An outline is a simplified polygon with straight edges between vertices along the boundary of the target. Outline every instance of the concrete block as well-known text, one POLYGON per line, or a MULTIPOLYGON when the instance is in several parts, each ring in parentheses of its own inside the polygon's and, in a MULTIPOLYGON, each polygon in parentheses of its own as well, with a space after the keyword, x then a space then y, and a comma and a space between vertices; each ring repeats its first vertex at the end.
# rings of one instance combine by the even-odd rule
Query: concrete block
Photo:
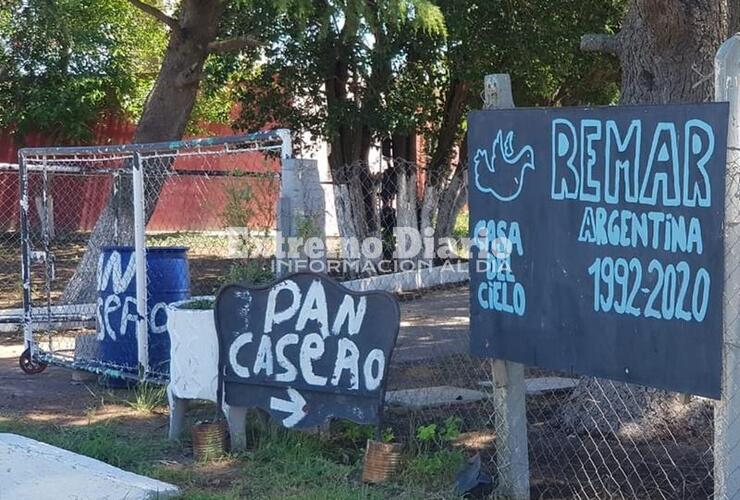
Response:
POLYGON ((386 401, 388 404, 417 409, 454 404, 468 403, 478 401, 490 397, 489 395, 484 392, 469 389, 450 386, 437 386, 414 389, 408 389, 386 392, 386 401))
POLYGON ((74 499, 97 500, 112 499, 143 500, 171 498, 179 494, 176 486, 119 469, 100 461, 24 437, 12 434, 0 434, 0 500, 30 499, 37 500, 70 500, 74 499))
MULTIPOLYGON (((538 377, 534 378, 525 379, 525 387, 527 395, 537 395, 549 392, 569 391, 575 388, 578 384, 578 379, 563 377, 538 377)), ((490 389, 494 386, 491 381, 483 381, 478 384, 486 389, 490 389)))

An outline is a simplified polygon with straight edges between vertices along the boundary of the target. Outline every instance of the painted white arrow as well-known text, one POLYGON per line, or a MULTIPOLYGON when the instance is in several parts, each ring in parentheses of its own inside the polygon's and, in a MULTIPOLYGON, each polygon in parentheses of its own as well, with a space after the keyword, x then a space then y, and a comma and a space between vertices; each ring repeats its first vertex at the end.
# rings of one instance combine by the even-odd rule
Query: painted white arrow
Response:
POLYGON ((283 425, 286 427, 292 427, 302 420, 307 413, 303 410, 306 402, 302 395, 296 390, 292 388, 288 388, 287 391, 289 400, 285 400, 274 397, 270 397, 270 408, 274 410, 292 414, 283 420, 283 425))

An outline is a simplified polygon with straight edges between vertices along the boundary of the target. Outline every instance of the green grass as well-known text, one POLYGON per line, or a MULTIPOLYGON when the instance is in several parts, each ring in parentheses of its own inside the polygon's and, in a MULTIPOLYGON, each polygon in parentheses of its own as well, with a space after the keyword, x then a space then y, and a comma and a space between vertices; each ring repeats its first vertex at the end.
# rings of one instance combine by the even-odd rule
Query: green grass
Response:
POLYGON ((452 492, 452 477, 463 460, 460 451, 445 450, 409 456, 397 482, 379 486, 366 485, 360 482, 363 450, 359 443, 347 443, 347 436, 321 437, 286 430, 273 425, 250 428, 251 443, 250 451, 205 463, 194 463, 182 454, 188 444, 167 442, 164 429, 136 434, 124 422, 114 421, 74 427, 56 426, 40 423, 31 423, 0 417, 0 431, 20 434, 98 459, 116 466, 176 484, 182 489, 182 500, 293 499, 340 500, 358 499, 377 500, 388 498, 421 499, 433 498, 438 499, 455 498, 452 492))
POLYGON ((0 417, 0 432, 15 433, 84 455, 88 456, 127 470, 143 471, 142 467, 154 459, 164 455, 173 448, 173 444, 166 441, 163 435, 160 440, 155 436, 133 436, 125 432, 120 425, 108 422, 91 424, 84 426, 61 426, 45 424, 33 424, 11 419, 0 417))
POLYGON ((463 465, 465 458, 462 452, 456 449, 441 449, 436 451, 417 455, 410 458, 407 463, 403 473, 406 480, 411 483, 422 482, 426 482, 429 487, 442 489, 451 484, 454 479, 455 474, 463 465))
POLYGON ((166 386, 152 383, 139 383, 133 390, 133 397, 126 401, 129 406, 136 411, 144 413, 152 413, 157 409, 162 407, 165 403, 165 395, 166 386))

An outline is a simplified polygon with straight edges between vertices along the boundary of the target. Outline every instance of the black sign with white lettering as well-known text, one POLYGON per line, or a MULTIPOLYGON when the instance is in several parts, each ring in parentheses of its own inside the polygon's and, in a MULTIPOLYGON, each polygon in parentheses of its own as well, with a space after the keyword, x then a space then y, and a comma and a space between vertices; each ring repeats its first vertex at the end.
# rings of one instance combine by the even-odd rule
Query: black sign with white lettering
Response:
POLYGON ((477 354, 538 366, 714 397, 720 396, 724 251, 725 168, 728 112, 727 102, 692 105, 638 106, 590 108, 519 109, 472 112, 469 117, 471 272, 471 350, 477 354))
POLYGON ((303 428, 320 425, 331 417, 348 419, 361 424, 378 423, 382 410, 386 376, 399 329, 400 311, 396 299, 386 291, 354 292, 323 275, 305 272, 290 275, 267 287, 251 288, 239 285, 228 285, 219 292, 215 308, 215 317, 220 346, 220 373, 224 373, 224 399, 229 406, 262 408, 287 427, 303 428))

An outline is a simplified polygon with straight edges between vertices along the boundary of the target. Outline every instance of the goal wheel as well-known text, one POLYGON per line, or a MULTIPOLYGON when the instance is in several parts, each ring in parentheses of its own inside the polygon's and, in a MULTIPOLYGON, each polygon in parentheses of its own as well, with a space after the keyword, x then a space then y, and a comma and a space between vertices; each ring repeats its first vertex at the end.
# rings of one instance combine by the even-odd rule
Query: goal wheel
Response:
POLYGON ((42 372, 47 368, 47 364, 37 361, 32 358, 30 349, 26 348, 23 352, 19 358, 19 365, 22 371, 27 374, 38 374, 42 372))

